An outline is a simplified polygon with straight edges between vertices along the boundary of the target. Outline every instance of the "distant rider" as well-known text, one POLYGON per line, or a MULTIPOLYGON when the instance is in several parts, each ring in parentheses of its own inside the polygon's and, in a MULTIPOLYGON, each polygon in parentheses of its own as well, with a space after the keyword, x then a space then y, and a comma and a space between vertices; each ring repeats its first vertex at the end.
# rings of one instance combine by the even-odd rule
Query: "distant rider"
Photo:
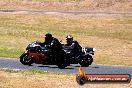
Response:
POLYGON ((76 40, 73 40, 73 37, 71 35, 67 35, 69 36, 66 36, 66 45, 65 43, 64 48, 71 51, 71 56, 77 56, 81 54, 82 50, 82 48, 76 40))

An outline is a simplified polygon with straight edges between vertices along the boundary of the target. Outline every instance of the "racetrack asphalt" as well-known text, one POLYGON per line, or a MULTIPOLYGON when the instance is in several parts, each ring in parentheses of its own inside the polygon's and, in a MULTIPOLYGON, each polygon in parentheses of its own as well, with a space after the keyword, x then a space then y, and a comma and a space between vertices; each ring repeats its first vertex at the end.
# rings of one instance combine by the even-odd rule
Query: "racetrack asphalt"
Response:
MULTIPOLYGON (((0 59, 0 68, 6 68, 13 69, 28 70, 39 70, 51 72, 60 72, 72 74, 76 74, 78 71, 78 67, 81 65, 77 64, 73 64, 69 66, 64 69, 60 69, 55 65, 48 65, 36 64, 32 64, 32 66, 24 65, 20 63, 19 59, 2 58, 1 58, 0 59)), ((93 64, 88 67, 83 67, 87 74, 127 74, 131 75, 132 78, 132 66, 127 66, 111 65, 107 65, 97 64, 93 64)))

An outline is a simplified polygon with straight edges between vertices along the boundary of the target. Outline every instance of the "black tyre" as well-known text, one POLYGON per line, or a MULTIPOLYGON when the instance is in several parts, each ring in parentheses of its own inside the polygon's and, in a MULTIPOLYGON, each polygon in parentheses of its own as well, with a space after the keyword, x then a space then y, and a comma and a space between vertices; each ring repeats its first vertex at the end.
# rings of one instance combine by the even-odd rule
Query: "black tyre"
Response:
POLYGON ((66 58, 64 59, 58 62, 60 63, 57 64, 58 68, 63 69, 69 65, 69 64, 66 58))
POLYGON ((77 83, 80 85, 84 85, 87 81, 87 79, 83 76, 78 76, 76 79, 77 83))
POLYGON ((93 60, 92 56, 86 56, 88 57, 84 57, 80 60, 79 64, 83 67, 87 67, 92 64, 93 60))
POLYGON ((64 68, 68 66, 64 63, 61 63, 57 65, 58 67, 58 68, 62 69, 66 69, 64 68))
POLYGON ((93 60, 92 56, 89 56, 88 60, 89 58, 89 65, 91 65, 93 61, 93 60))
POLYGON ((34 62, 32 60, 28 58, 27 53, 23 53, 20 57, 20 62, 25 65, 30 65, 34 62))

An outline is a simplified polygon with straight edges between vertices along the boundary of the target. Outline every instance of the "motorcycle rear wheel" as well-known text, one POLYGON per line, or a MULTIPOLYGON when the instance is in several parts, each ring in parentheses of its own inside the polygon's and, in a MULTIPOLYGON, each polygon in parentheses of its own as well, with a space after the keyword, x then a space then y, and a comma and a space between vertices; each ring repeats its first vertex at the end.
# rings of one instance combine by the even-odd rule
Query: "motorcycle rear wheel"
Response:
POLYGON ((61 64, 57 64, 58 68, 62 69, 66 69, 64 68, 68 66, 64 63, 59 63, 61 64))
POLYGON ((34 62, 30 59, 29 60, 27 53, 23 53, 20 57, 20 62, 25 65, 30 65, 34 62))
POLYGON ((66 69, 64 68, 68 66, 68 62, 67 59, 62 59, 64 60, 59 61, 58 65, 57 63, 58 68, 62 69, 66 69))

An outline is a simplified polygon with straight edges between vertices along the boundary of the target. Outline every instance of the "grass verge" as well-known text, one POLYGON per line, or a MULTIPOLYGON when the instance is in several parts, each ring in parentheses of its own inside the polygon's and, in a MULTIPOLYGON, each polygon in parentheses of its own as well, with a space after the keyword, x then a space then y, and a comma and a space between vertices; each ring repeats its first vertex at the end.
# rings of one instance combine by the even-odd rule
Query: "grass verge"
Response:
POLYGON ((132 7, 131 8, 132 3, 131 0, 8 0, 4 1, 6 0, 1 0, 0 3, 0 9, 9 9, 22 10, 26 9, 24 10, 81 10, 98 11, 131 11, 132 7))
POLYGON ((43 41, 43 37, 42 37, 45 33, 50 32, 56 37, 60 40, 64 40, 62 41, 65 42, 65 36, 69 34, 73 35, 75 39, 76 40, 84 47, 95 47, 97 50, 94 57, 94 61, 95 63, 116 64, 128 65, 132 65, 131 59, 132 57, 132 53, 131 55, 132 49, 132 20, 132 15, 109 15, 99 14, 95 15, 89 14, 90 15, 84 14, 69 14, 71 15, 65 14, 49 14, 21 13, 1 13, 0 16, 0 53, 1 51, 0 56, 3 57, 16 57, 18 58, 24 51, 28 43, 32 41, 37 40, 42 42, 43 41))
POLYGON ((45 73, 39 72, 38 71, 34 73, 34 70, 33 72, 31 71, 21 71, 9 69, 6 69, 2 70, 1 68, 0 72, 1 76, 0 74, 0 87, 3 88, 28 88, 26 87, 31 88, 86 88, 90 87, 95 88, 103 88, 101 87, 106 88, 106 87, 109 88, 130 88, 132 87, 132 83, 126 84, 96 84, 98 83, 94 84, 95 83, 91 84, 86 84, 82 86, 78 85, 76 81, 76 76, 71 74, 55 74, 44 72, 45 73))

